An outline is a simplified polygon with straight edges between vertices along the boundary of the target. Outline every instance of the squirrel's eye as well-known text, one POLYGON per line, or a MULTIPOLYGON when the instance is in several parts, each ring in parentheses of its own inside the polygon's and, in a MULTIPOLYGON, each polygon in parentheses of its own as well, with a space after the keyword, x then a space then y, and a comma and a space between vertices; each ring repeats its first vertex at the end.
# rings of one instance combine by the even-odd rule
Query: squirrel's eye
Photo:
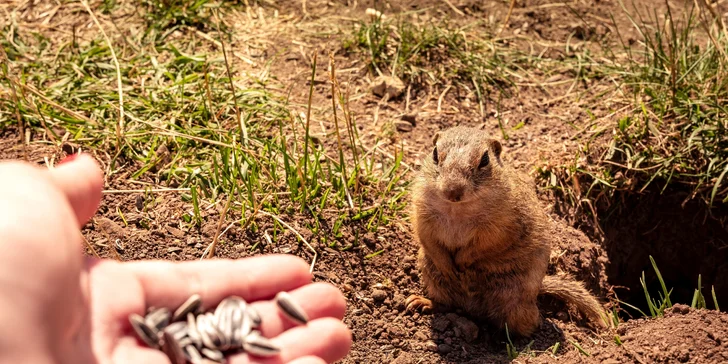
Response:
POLYGON ((434 163, 437 164, 438 164, 439 161, 438 156, 437 150, 436 146, 433 150, 433 155, 432 155, 434 163))
POLYGON ((482 168, 488 165, 489 163, 489 157, 487 152, 486 152, 482 155, 478 168, 482 168))

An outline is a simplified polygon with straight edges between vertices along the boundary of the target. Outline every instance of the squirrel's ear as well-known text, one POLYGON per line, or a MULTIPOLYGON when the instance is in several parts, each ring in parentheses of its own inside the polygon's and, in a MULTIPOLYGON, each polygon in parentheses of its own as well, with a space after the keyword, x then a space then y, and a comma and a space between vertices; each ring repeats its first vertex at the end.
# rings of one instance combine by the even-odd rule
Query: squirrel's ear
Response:
POLYGON ((490 139, 490 145, 493 152, 496 158, 500 158, 500 157, 502 150, 502 146, 500 142, 498 140, 494 139, 490 139))
POLYGON ((432 138, 432 144, 433 146, 436 145, 437 141, 438 140, 440 136, 440 132, 437 132, 432 138))

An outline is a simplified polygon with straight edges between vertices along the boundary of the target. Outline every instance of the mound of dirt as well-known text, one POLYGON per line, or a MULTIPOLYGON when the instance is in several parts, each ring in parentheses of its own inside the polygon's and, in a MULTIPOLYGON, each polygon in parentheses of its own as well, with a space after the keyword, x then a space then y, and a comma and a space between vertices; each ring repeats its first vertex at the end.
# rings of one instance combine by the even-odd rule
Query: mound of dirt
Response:
POLYGON ((619 326, 617 333, 623 345, 616 345, 614 341, 605 341, 600 345, 589 346, 581 344, 591 356, 586 358, 577 352, 571 352, 559 359, 569 362, 625 363, 629 362, 646 363, 728 363, 728 314, 711 310, 696 310, 684 305, 675 305, 665 314, 664 318, 631 320, 619 326))

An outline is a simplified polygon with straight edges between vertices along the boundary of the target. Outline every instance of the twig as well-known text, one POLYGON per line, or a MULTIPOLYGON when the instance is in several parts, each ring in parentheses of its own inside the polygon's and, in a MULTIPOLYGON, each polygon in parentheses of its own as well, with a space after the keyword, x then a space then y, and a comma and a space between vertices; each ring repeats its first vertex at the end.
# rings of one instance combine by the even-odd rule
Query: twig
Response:
POLYGON ((106 33, 94 13, 89 6, 86 0, 80 0, 101 32, 107 43, 111 53, 116 68, 117 78, 117 84, 119 100, 119 111, 120 109, 119 120, 116 131, 117 137, 117 153, 120 153, 121 147, 121 141, 122 131, 124 128, 124 111, 123 100, 122 83, 119 63, 112 44, 106 33))
POLYGON ((441 94, 438 99, 437 108, 437 113, 439 113, 443 110, 441 108, 443 99, 452 86, 453 85, 448 85, 445 89, 441 94))
POLYGON ((516 0, 511 0, 511 1, 508 12, 504 21, 498 32, 494 38, 495 39, 499 38, 500 35, 503 30, 507 25, 515 5, 516 0))
POLYGON ((201 260, 206 258, 209 259, 214 256, 216 247, 219 240, 220 232, 228 210, 233 195, 232 192, 229 196, 225 206, 218 221, 213 239, 210 245, 206 248, 207 254, 202 256, 201 260))
POLYGON ((447 0, 443 0, 452 10, 461 16, 465 16, 465 14, 456 7, 449 1, 447 0))
POLYGON ((257 213, 266 215, 272 218, 289 229, 295 234, 297 235, 300 240, 312 251, 314 255, 310 268, 310 272, 313 272, 313 268, 316 262, 317 258, 317 253, 315 249, 310 245, 306 239, 301 236, 299 232, 276 216, 262 210, 257 213))
POLYGON ((84 243, 89 250, 91 250, 91 251, 95 257, 100 259, 100 257, 96 250, 95 249, 88 241, 85 236, 84 237, 82 233, 82 238, 84 242, 84 243))

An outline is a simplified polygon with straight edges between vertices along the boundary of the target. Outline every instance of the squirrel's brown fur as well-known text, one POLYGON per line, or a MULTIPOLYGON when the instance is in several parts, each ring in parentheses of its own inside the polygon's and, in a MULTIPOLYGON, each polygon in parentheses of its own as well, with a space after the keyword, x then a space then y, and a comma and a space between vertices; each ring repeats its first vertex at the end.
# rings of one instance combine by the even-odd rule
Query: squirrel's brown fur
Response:
POLYGON ((407 310, 432 310, 434 305, 443 308, 460 308, 476 318, 488 320, 499 327, 507 326, 509 332, 529 337, 539 325, 541 320, 537 306, 537 295, 550 294, 573 304, 600 325, 605 325, 600 304, 579 282, 564 276, 546 276, 551 246, 547 227, 548 217, 540 207, 535 193, 515 171, 501 162, 501 144, 480 128, 457 126, 437 134, 433 139, 434 149, 424 160, 421 170, 413 182, 411 208, 411 221, 416 240, 420 245, 418 263, 426 296, 412 295, 406 300, 407 310))

